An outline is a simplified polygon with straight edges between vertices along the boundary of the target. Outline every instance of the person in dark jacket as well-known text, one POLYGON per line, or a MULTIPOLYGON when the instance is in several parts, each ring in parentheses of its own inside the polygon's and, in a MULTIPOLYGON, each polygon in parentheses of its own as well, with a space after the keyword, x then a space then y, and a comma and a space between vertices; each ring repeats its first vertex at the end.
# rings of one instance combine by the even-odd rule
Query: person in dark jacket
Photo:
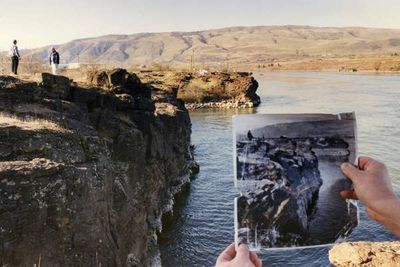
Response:
POLYGON ((49 59, 53 75, 57 75, 58 71, 59 61, 60 63, 60 58, 59 54, 53 46, 49 59))
POLYGON ((10 49, 10 54, 12 65, 11 63, 12 73, 16 75, 17 75, 18 66, 20 58, 19 50, 18 49, 17 44, 17 40, 15 40, 14 39, 13 44, 10 49))
POLYGON ((254 137, 251 132, 250 129, 247 134, 247 136, 250 142, 251 140, 252 142, 252 140, 254 137))

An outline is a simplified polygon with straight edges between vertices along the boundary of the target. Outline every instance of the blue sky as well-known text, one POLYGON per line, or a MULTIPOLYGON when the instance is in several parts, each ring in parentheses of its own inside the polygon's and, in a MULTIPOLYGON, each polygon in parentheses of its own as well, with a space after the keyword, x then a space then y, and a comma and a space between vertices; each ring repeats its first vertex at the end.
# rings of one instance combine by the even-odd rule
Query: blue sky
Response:
POLYGON ((282 25, 287 24, 321 26, 360 26, 371 27, 400 28, 400 0, 382 0, 378 1, 362 0, 280 0, 185 0, 181 1, 173 0, 143 0, 139 1, 135 0, 51 0, 0 0, 0 50, 8 49, 13 39, 18 39, 21 48, 29 48, 61 43, 74 39, 109 34, 170 31, 187 31, 236 26, 261 25, 282 25))

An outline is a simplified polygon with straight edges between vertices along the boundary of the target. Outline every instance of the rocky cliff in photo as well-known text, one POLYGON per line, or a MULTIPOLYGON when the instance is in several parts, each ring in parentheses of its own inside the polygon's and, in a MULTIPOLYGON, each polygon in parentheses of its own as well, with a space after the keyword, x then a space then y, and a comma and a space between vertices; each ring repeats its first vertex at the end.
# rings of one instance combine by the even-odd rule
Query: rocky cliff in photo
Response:
POLYGON ((239 230, 239 239, 246 243, 250 241, 256 246, 266 248, 280 246, 294 246, 307 244, 309 236, 309 226, 315 207, 320 188, 323 182, 318 167, 318 159, 306 140, 292 139, 283 137, 274 139, 254 138, 249 130, 248 136, 251 140, 237 142, 237 168, 238 178, 245 188, 246 181, 249 185, 253 182, 256 186, 249 190, 245 190, 237 200, 237 207, 239 230))
POLYGON ((97 78, 109 83, 106 89, 78 87, 66 77, 43 74, 43 83, 39 85, 35 83, 25 82, 12 77, 0 77, 0 265, 5 266, 139 266, 149 266, 157 253, 157 232, 161 230, 161 215, 172 208, 174 195, 189 181, 189 176, 197 169, 190 150, 191 121, 184 104, 168 91, 143 83, 134 75, 120 69, 107 72, 97 78))

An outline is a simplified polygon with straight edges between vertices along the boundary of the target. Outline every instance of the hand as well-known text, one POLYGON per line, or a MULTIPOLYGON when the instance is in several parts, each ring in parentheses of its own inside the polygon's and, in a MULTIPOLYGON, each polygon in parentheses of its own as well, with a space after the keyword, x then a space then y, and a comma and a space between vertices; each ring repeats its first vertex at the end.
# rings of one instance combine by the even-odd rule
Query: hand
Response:
POLYGON ((342 164, 341 168, 344 174, 353 182, 354 190, 346 190, 341 192, 341 197, 352 199, 358 199, 365 205, 368 216, 382 224, 395 234, 400 236, 400 201, 393 190, 391 182, 386 166, 382 163, 368 157, 360 157, 358 160, 359 169, 349 163, 342 164))
POLYGON ((254 252, 249 251, 247 246, 243 244, 239 246, 237 251, 235 251, 235 246, 236 245, 232 244, 226 248, 220 255, 217 260, 215 267, 262 267, 262 262, 254 252))

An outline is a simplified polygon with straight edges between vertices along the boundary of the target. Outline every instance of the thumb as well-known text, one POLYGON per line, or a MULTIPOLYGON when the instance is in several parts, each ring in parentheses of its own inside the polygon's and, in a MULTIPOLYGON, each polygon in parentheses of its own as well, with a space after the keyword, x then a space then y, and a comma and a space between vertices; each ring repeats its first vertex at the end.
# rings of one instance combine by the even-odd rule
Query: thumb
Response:
POLYGON ((249 259, 250 254, 249 250, 247 246, 243 244, 241 244, 238 248, 236 253, 236 257, 240 259, 249 259))
POLYGON ((358 178, 360 176, 361 172, 358 168, 353 165, 349 163, 344 163, 341 165, 341 169, 344 174, 352 181, 355 182, 358 178))

